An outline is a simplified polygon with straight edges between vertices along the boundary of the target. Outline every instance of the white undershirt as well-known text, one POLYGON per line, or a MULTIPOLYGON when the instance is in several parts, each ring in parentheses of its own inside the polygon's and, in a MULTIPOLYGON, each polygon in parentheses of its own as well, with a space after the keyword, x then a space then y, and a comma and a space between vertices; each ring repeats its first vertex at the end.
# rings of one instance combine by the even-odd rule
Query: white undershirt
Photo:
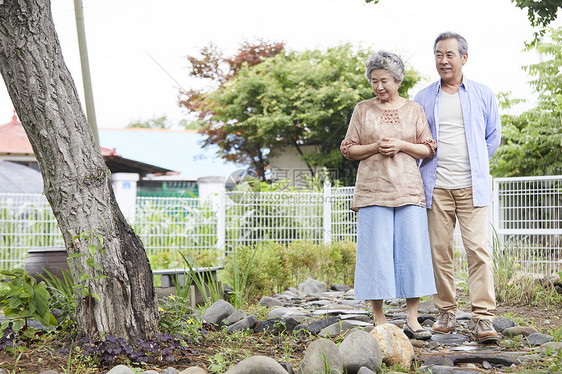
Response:
POLYGON ((441 90, 439 97, 439 107, 440 113, 437 155, 437 165, 436 188, 455 189, 468 187, 472 186, 470 165, 460 98, 458 92, 452 95, 441 90))

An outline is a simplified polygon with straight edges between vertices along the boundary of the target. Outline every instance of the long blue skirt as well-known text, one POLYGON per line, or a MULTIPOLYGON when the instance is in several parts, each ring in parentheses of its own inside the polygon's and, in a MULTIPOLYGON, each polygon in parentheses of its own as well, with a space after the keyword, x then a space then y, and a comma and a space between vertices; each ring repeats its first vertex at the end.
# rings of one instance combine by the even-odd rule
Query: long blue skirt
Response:
POLYGON ((358 237, 356 257, 355 282, 355 299, 373 300, 395 298, 414 298, 429 295, 436 293, 427 225, 426 208, 414 205, 409 205, 400 207, 390 207, 372 206, 359 208, 358 217, 358 237))

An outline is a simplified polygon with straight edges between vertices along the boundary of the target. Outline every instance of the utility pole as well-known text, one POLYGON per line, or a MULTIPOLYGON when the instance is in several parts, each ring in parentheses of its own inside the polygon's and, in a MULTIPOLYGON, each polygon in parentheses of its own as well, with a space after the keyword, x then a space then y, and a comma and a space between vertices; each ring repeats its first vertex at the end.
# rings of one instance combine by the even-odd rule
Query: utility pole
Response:
POLYGON ((99 141, 96 118, 91 79, 89 67, 89 63, 85 33, 83 7, 82 0, 74 0, 75 15, 76 21, 78 39, 82 74, 85 98, 86 114, 88 122, 90 126, 96 142, 99 147, 99 141))

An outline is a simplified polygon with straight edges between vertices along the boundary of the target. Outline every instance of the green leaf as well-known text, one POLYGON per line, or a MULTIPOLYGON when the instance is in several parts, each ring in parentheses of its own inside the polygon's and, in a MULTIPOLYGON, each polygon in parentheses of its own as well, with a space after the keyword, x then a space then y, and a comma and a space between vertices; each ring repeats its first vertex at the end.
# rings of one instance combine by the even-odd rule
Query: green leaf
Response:
POLYGON ((9 307, 13 309, 19 307, 22 303, 20 298, 16 297, 9 299, 9 307))
POLYGON ((87 265, 91 267, 94 266, 95 262, 94 264, 94 258, 91 258, 91 257, 87 259, 87 265))
POLYGON ((87 246, 91 257, 93 257, 96 253, 98 247, 94 245, 91 245, 91 244, 87 246))
POLYGON ((13 322, 12 329, 14 332, 18 332, 25 324, 25 320, 23 319, 18 319, 14 321, 13 322))
POLYGON ((90 279, 90 275, 89 274, 85 274, 80 277, 80 282, 82 282, 90 279))

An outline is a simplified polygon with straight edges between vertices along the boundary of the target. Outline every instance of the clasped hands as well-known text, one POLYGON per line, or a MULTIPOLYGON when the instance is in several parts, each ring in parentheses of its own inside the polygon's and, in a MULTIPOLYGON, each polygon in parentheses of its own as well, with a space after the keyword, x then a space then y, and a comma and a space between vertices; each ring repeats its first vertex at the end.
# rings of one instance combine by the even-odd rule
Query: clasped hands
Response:
POLYGON ((379 140, 379 153, 383 155, 388 157, 392 157, 403 149, 403 141, 395 138, 384 137, 379 140))

